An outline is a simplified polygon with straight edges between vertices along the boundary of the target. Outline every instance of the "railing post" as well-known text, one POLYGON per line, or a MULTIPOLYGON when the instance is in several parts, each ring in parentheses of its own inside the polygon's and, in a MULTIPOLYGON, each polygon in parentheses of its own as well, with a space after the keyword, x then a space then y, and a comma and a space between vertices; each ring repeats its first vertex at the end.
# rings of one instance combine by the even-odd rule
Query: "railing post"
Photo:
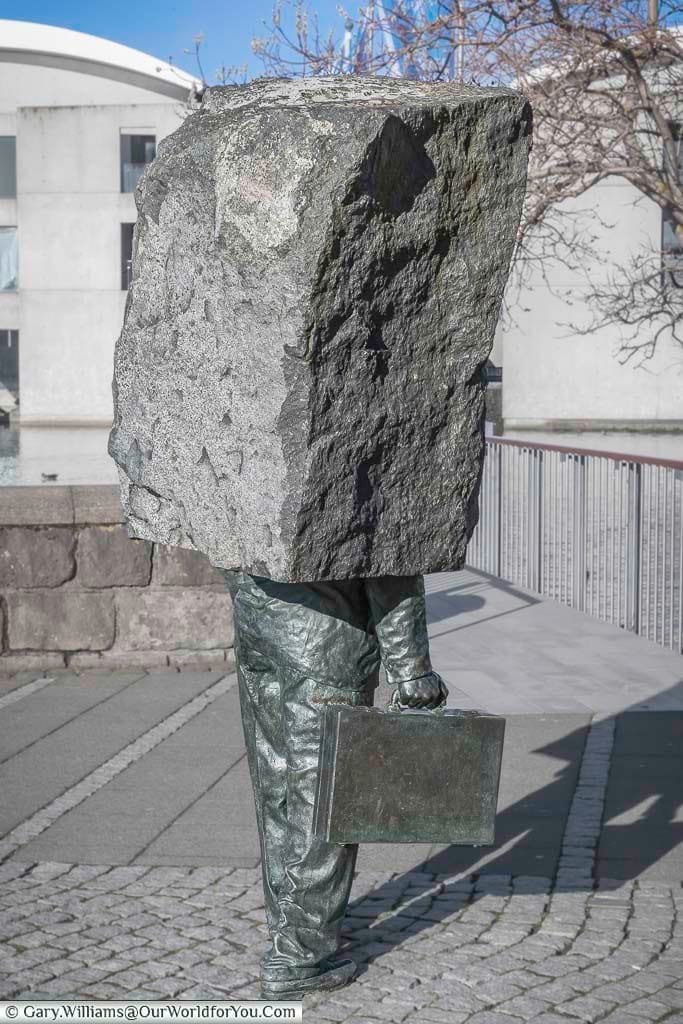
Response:
POLYGON ((503 503, 502 499, 503 493, 503 445, 497 444, 497 475, 498 479, 497 524, 497 569, 496 574, 498 578, 502 578, 502 571, 503 559, 502 555, 503 539, 503 503))
POLYGON ((632 631, 639 635, 640 629, 641 601, 641 543, 642 521, 642 482, 641 477, 642 467, 640 463, 634 463, 634 504, 632 541, 633 545, 632 560, 632 583, 633 605, 632 631))
POLYGON ((585 459, 585 455, 576 455, 574 463, 575 468, 574 479, 574 506, 572 512, 573 540, 572 546, 573 566, 573 587, 574 591, 572 605, 580 610, 585 610, 585 574, 586 570, 585 529, 586 512, 585 459))
POLYGON ((588 505, 588 485, 587 487, 588 466, 587 457, 581 454, 581 477, 582 499, 582 525, 581 548, 581 607, 585 612, 587 604, 587 567, 588 505))
POLYGON ((542 594, 543 592, 543 542, 544 538, 543 529, 543 503, 544 467, 543 450, 538 448, 537 453, 537 587, 537 591, 542 594))

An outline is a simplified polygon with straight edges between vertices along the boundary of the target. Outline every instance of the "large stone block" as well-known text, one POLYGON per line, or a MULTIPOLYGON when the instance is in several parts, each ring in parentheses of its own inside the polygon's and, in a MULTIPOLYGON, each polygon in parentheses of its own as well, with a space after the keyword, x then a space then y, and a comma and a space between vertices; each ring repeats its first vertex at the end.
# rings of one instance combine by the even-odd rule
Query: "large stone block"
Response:
POLYGON ((78 672, 93 669, 100 669, 107 670, 127 668, 138 668, 149 669, 168 666, 168 655, 162 651, 132 651, 122 650, 115 646, 108 650, 100 652, 80 652, 70 655, 68 661, 68 668, 78 672))
POLYGON ((125 522, 121 505, 119 488, 114 485, 79 485, 71 487, 74 507, 74 521, 78 524, 113 524, 125 522))
POLYGON ((151 560, 152 546, 149 542, 131 539, 125 526, 89 526, 80 530, 79 534, 77 555, 78 567, 77 580, 84 587, 102 588, 124 586, 133 586, 138 587, 148 585, 151 577, 151 560))
POLYGON ((74 505, 72 488, 67 486, 10 486, 2 488, 2 499, 0 503, 0 525, 37 525, 72 524, 74 520, 74 505))
POLYGON ((63 653, 41 651, 17 654, 7 653, 0 656, 0 676, 7 675, 15 676, 18 672, 37 672, 55 669, 61 669, 65 667, 65 657, 63 653))
POLYGON ((15 588, 48 587, 58 586, 73 577, 75 566, 74 554, 75 540, 73 530, 68 528, 49 528, 12 527, 0 529, 0 587, 15 588))
POLYGON ((484 367, 489 355, 523 199, 532 115, 524 98, 509 90, 364 77, 261 81, 246 86, 208 89, 202 108, 162 143, 135 196, 138 208, 133 279, 115 358, 115 420, 109 450, 119 466, 124 509, 134 535, 205 552, 212 563, 289 581, 416 573, 460 568, 476 521, 484 446, 484 367))
POLYGON ((192 586, 191 587, 217 584, 224 585, 224 580, 222 574, 214 568, 203 553, 183 548, 163 545, 158 545, 154 552, 152 581, 154 585, 192 586))
POLYGON ((179 650, 170 652, 168 658, 170 666, 179 670, 195 668, 202 669, 219 669, 228 672, 234 671, 235 666, 233 649, 219 650, 191 651, 179 650))
POLYGON ((207 650, 231 647, 233 642, 232 603, 228 593, 220 590, 184 589, 167 589, 136 591, 117 591, 116 596, 117 620, 117 647, 129 650, 207 650))
POLYGON ((115 634, 115 623, 113 595, 109 593, 83 593, 73 590, 56 590, 9 592, 6 597, 8 618, 8 637, 10 651, 59 651, 102 650, 112 646, 115 634))

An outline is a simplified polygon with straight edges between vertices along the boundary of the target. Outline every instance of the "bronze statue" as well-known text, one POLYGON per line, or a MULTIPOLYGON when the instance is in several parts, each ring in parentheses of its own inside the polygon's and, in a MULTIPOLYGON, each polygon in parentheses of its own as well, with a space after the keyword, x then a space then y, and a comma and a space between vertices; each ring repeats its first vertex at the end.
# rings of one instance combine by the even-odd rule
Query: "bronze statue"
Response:
POLYGON ((338 986, 352 977, 353 963, 333 960, 352 879, 357 847, 325 843, 311 831, 321 710, 328 701, 371 705, 381 657, 388 678, 410 707, 435 707, 445 699, 445 686, 429 662, 422 573, 461 568, 478 516, 478 493, 484 459, 484 370, 490 351, 524 195, 532 114, 524 98, 511 90, 347 75, 293 80, 271 79, 207 90, 200 109, 163 141, 138 186, 132 281, 115 356, 114 421, 108 449, 119 467, 123 505, 132 536, 202 551, 224 574, 233 599, 242 714, 258 814, 268 921, 274 941, 263 962, 263 993, 272 997, 338 986))
POLYGON ((445 701, 448 690, 429 660, 423 576, 383 577, 314 583, 282 583, 237 572, 225 572, 226 583, 233 597, 236 653, 242 716, 260 837, 266 911, 272 944, 260 962, 263 998, 299 998, 310 991, 340 987, 352 978, 356 966, 351 959, 334 959, 351 888, 358 845, 335 845, 313 835, 313 813, 318 770, 321 706, 329 702, 372 705, 381 660, 389 683, 398 688, 401 702, 410 707, 435 708, 445 701))

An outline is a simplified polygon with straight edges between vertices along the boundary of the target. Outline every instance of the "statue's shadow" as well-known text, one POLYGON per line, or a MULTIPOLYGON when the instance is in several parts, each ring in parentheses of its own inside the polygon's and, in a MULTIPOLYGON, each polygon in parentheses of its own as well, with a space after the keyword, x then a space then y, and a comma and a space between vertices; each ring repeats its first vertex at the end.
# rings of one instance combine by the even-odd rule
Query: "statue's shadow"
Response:
MULTIPOLYGON (((348 905, 344 948, 362 963, 377 959, 400 946, 406 940, 431 929, 440 930, 444 922, 455 921, 461 908, 435 899, 430 905, 420 900, 415 887, 434 878, 433 889, 443 883, 446 891, 458 891, 457 881, 472 883, 462 905, 471 905, 485 895, 509 892, 510 878, 524 892, 591 891, 602 879, 627 880, 643 877, 677 884, 683 870, 683 796, 680 784, 683 773, 683 710, 638 710, 640 704, 614 714, 614 743, 600 830, 593 856, 591 883, 584 886, 564 885, 557 871, 565 824, 581 763, 588 724, 572 731, 532 751, 558 760, 559 769, 552 781, 518 798, 496 815, 496 843, 489 847, 448 846, 435 850, 425 845, 425 860, 417 859, 411 870, 397 873, 348 905)), ((682 705, 683 680, 649 701, 673 707, 682 705)), ((391 852, 387 847, 386 870, 390 870, 391 852)))

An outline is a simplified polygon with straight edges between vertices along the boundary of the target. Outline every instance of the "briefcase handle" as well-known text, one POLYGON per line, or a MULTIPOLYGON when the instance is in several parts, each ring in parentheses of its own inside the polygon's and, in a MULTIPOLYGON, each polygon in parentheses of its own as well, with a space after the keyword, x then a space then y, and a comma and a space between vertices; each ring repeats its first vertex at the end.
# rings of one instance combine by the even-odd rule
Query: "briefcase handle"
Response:
POLYGON ((385 706, 385 711, 390 712, 417 711, 423 711, 428 710, 436 714, 442 714, 446 709, 446 698, 443 703, 436 708, 431 709, 419 708, 412 708, 402 705, 399 699, 399 692, 397 687, 393 691, 390 699, 385 706))

